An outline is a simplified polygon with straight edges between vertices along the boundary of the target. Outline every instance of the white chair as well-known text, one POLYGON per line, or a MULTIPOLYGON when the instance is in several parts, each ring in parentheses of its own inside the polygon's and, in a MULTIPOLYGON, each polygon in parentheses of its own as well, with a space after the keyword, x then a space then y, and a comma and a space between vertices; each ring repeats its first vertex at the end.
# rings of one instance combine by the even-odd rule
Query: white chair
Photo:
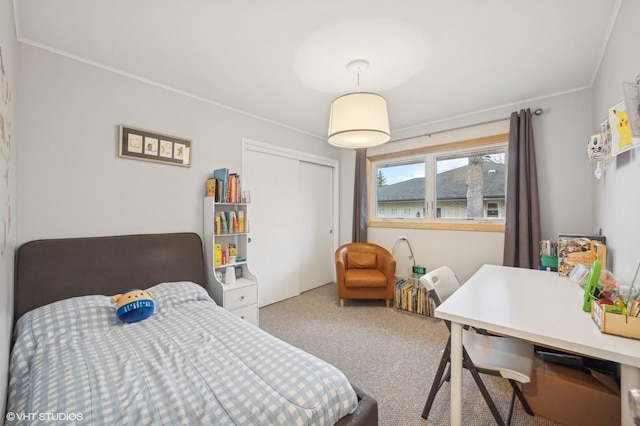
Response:
MULTIPOLYGON (((463 331, 463 366, 469 370, 473 377, 496 421, 500 425, 506 425, 480 377, 479 373, 501 376, 509 381, 513 390, 508 416, 506 424, 510 424, 516 395, 528 415, 534 415, 517 383, 529 383, 532 369, 534 346, 518 339, 491 335, 483 330, 473 330, 466 327, 463 331)), ((443 266, 425 275, 420 279, 420 283, 429 291, 436 305, 440 305, 460 287, 460 283, 454 273, 449 267, 443 266)), ((427 418, 436 395, 442 384, 450 379, 450 361, 451 337, 449 337, 447 344, 442 354, 441 360, 422 414, 423 419, 427 418), (443 372, 448 365, 447 374, 443 372)), ((447 328, 451 329, 450 322, 445 321, 447 328)))

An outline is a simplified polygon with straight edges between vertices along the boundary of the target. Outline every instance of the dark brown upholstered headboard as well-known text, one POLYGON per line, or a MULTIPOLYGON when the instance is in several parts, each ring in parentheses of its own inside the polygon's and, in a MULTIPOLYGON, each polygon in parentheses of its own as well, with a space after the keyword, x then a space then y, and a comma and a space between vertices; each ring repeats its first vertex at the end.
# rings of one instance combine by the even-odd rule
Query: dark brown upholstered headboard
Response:
POLYGON ((132 288, 145 289, 161 282, 190 281, 205 286, 205 269, 201 238, 196 233, 172 233, 62 239, 37 240, 23 244, 16 253, 14 305, 14 322, 27 312, 40 306, 71 297, 96 294, 111 295, 122 293, 132 288))

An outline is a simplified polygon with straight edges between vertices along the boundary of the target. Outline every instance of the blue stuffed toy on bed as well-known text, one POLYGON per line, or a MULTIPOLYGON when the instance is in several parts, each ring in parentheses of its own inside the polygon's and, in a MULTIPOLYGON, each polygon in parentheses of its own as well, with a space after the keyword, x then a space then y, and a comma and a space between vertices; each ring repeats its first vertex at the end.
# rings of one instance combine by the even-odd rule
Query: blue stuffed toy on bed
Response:
POLYGON ((128 323, 132 323, 140 321, 150 317, 154 311, 154 306, 153 295, 147 290, 133 289, 123 294, 119 294, 112 297, 111 302, 116 304, 116 313, 118 318, 122 321, 128 323))

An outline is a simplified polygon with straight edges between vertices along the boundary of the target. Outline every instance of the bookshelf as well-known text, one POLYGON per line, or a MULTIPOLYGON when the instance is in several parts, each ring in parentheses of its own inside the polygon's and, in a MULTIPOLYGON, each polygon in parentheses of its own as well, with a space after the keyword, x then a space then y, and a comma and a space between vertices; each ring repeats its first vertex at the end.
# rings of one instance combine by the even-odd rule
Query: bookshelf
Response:
POLYGON ((391 252, 397 263, 394 302, 395 308, 401 311, 423 316, 434 318, 435 304, 425 287, 420 284, 420 278, 424 275, 426 268, 416 265, 414 254, 408 239, 404 237, 399 237, 394 246, 391 252), (404 269, 398 266, 398 259, 396 254, 396 250, 405 246, 408 251, 408 258, 412 264, 408 267, 406 275, 398 275, 398 270, 404 269))
POLYGON ((412 276, 402 276, 396 275, 395 294, 395 308, 401 311, 432 318, 434 318, 435 303, 429 295, 425 287, 419 283, 420 276, 416 275, 412 276))
POLYGON ((249 242, 248 209, 249 204, 240 202, 216 202, 214 197, 204 197, 204 244, 207 269, 207 284, 208 290, 218 305, 257 326, 259 322, 258 313, 258 281, 255 275, 250 271, 247 261, 247 248, 249 242), (226 277, 234 271, 235 280, 226 277), (235 259, 232 258, 235 250, 235 259))

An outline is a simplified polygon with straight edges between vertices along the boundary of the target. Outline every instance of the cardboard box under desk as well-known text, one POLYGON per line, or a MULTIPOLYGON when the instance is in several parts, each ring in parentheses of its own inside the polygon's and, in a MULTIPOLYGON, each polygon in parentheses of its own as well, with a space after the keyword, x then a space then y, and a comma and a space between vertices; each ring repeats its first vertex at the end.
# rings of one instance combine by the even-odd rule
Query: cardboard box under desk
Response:
POLYGON ((553 363, 547 363, 536 357, 530 382, 522 385, 522 391, 535 414, 567 426, 600 425, 607 426, 621 424, 621 402, 619 391, 616 393, 592 375, 583 371, 553 363))

